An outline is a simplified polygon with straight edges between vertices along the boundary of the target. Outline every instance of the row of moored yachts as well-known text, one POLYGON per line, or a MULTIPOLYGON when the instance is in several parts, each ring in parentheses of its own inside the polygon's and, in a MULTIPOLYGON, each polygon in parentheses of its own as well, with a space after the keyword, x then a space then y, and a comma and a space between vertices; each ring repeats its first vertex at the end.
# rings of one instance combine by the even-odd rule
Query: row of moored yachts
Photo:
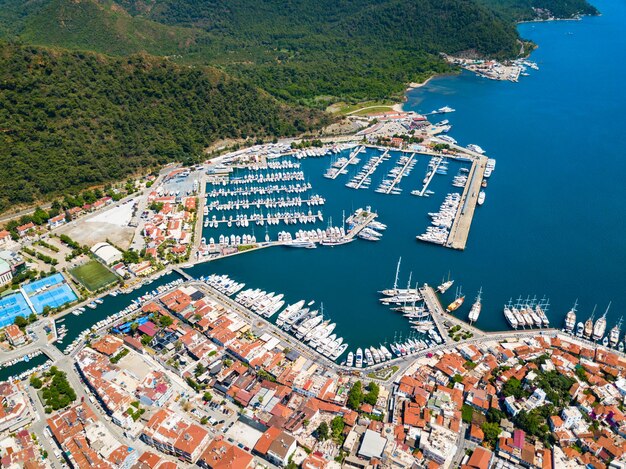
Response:
POLYGON ((368 162, 364 164, 362 168, 357 175, 352 178, 345 186, 351 188, 356 189, 365 188, 363 189, 369 188, 371 181, 371 176, 380 164, 391 157, 388 151, 386 151, 380 155, 372 157, 368 162))
POLYGON ((525 302, 520 299, 514 306, 511 300, 504 308, 504 313, 505 317, 511 326, 515 329, 519 327, 523 328, 528 327, 549 327, 549 320, 545 312, 550 304, 546 301, 539 301, 527 299, 525 302))
MULTIPOLYGON (((289 184, 262 186, 256 186, 252 185, 248 186, 233 188, 225 188, 213 189, 207 192, 207 196, 212 197, 221 197, 244 196, 260 194, 261 195, 279 193, 305 193, 313 187, 310 183, 297 184, 289 184)), ((226 181, 221 184, 225 185, 226 181)))
POLYGON ((287 181, 302 181, 305 179, 305 175, 303 171, 294 171, 282 172, 283 171, 274 173, 247 174, 243 176, 230 178, 227 182, 223 181, 222 185, 233 184, 237 185, 244 184, 257 183, 261 184, 266 183, 271 183, 287 181))
POLYGON ((402 190, 397 184, 401 178, 409 176, 417 161, 414 158, 414 154, 409 156, 405 155, 400 156, 397 165, 392 168, 381 182, 375 192, 379 193, 397 195, 401 194, 402 190))
MULTIPOLYGON (((332 333, 337 325, 324 317, 323 313, 309 307, 314 303, 312 302, 305 306, 305 301, 301 300, 284 308, 277 317, 276 325, 294 336, 321 354, 335 360, 345 352, 348 347, 343 338, 332 333)), ((284 294, 269 293, 260 289, 249 289, 243 290, 244 284, 236 282, 225 275, 219 275, 213 274, 203 280, 209 285, 221 292, 230 296, 235 295, 235 301, 259 315, 268 319, 272 317, 285 306, 284 294)))
POLYGON ((314 214, 309 208, 308 212, 294 211, 290 211, 270 213, 265 214, 259 213, 230 215, 227 219, 225 215, 219 221, 215 215, 210 219, 207 217, 204 221, 204 227, 218 228, 222 222, 231 228, 234 224, 237 227, 248 227, 252 222, 258 226, 269 225, 277 225, 281 222, 288 225, 300 223, 314 223, 318 221, 323 221, 323 213, 319 210, 314 214))
POLYGON ((431 225, 427 229, 425 233, 415 237, 419 240, 442 245, 446 243, 449 235, 449 231, 453 223, 456 216, 461 199, 460 193, 451 193, 447 195, 438 212, 432 212, 428 214, 432 218, 431 225))
POLYGON ((209 211, 217 210, 218 211, 226 211, 233 210, 248 209, 252 206, 258 209, 262 207, 268 208, 287 207, 299 207, 303 205, 313 206, 324 205, 325 199, 319 195, 313 194, 307 200, 299 196, 295 197, 270 197, 250 200, 248 198, 232 200, 223 203, 218 200, 214 200, 206 205, 204 211, 204 215, 207 215, 209 211))

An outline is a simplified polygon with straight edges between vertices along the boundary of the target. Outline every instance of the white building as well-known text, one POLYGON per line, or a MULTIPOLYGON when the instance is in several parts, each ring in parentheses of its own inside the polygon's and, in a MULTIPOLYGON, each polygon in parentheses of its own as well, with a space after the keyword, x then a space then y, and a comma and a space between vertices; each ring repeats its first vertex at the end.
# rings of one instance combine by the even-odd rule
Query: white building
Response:
POLYGON ((121 261, 122 257, 122 253, 117 249, 104 241, 96 244, 91 248, 91 252, 96 256, 104 263, 108 265, 121 261))
POLYGON ((11 282, 12 278, 12 270, 10 266, 5 260, 0 258, 0 286, 8 283, 11 282))
POLYGON ((425 458, 433 461, 446 469, 450 467, 453 459, 457 451, 457 442, 459 435, 452 431, 438 425, 431 425, 431 430, 429 434, 422 433, 420 441, 420 448, 423 452, 425 458))
POLYGON ((582 415, 580 411, 577 407, 573 406, 565 407, 561 413, 561 417, 564 423, 564 427, 567 429, 570 429, 578 424, 582 419, 582 415))

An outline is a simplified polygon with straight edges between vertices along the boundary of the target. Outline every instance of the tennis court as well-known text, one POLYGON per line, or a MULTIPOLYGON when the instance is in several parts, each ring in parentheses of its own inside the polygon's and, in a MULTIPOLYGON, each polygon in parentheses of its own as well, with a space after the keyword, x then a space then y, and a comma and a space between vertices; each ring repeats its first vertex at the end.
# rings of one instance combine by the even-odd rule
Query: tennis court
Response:
POLYGON ((43 288, 48 288, 54 285, 61 284, 65 282, 64 278, 61 273, 57 273, 52 275, 29 283, 22 286, 23 291, 30 297, 39 290, 43 288))
POLYGON ((15 317, 20 316, 26 317, 30 315, 31 311, 23 295, 19 292, 4 297, 0 299, 0 328, 12 324, 14 321, 15 317))
POLYGON ((62 283, 61 285, 47 289, 40 293, 29 297, 30 300, 37 313, 40 314, 44 309, 47 306, 51 308, 55 308, 62 305, 77 299, 77 297, 70 287, 66 283, 62 283))

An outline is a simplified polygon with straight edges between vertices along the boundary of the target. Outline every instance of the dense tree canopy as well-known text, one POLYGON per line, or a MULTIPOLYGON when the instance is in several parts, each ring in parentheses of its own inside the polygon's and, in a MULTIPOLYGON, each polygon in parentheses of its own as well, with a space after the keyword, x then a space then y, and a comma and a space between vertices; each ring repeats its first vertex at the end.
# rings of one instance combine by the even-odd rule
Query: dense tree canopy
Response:
POLYGON ((14 203, 30 203, 51 194, 122 178, 139 170, 172 161, 195 161, 206 146, 217 139, 291 135, 310 130, 320 123, 319 113, 281 105, 251 85, 229 78, 216 70, 176 66, 165 60, 142 56, 114 59, 90 53, 60 51, 0 43, 0 195, 0 212, 14 203))

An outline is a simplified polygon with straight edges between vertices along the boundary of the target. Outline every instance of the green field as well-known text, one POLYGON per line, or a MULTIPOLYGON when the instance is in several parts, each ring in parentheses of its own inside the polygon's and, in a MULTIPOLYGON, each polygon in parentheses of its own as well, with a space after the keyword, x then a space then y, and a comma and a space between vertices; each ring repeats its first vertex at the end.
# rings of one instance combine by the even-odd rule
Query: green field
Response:
POLYGON ((95 291, 117 281, 117 277, 105 267, 94 259, 85 264, 71 269, 70 272, 75 278, 78 281, 91 291, 95 291))

